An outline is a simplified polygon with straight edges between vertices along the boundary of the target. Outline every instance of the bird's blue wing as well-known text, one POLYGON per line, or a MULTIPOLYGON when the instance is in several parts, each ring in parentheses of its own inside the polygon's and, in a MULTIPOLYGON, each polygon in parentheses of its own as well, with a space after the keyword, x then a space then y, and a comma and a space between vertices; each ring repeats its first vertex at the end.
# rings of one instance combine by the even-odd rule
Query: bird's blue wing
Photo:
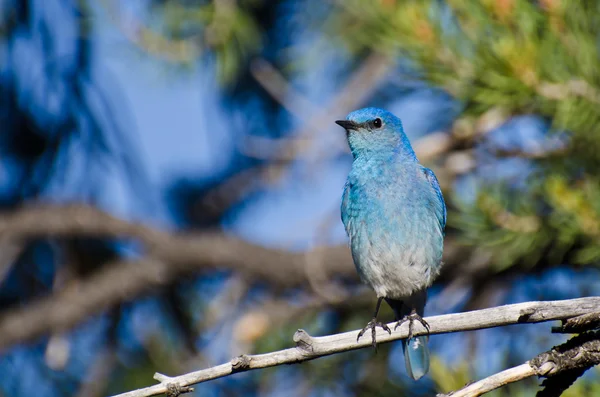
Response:
POLYGON ((439 183, 433 171, 428 168, 423 167, 424 174, 435 193, 438 202, 436 206, 435 205, 436 214, 440 223, 442 230, 444 230, 446 223, 447 212, 445 203, 439 183))
POLYGON ((347 228, 348 216, 349 218, 348 210, 349 198, 350 188, 348 182, 345 184, 341 205, 341 218, 345 228, 347 228))

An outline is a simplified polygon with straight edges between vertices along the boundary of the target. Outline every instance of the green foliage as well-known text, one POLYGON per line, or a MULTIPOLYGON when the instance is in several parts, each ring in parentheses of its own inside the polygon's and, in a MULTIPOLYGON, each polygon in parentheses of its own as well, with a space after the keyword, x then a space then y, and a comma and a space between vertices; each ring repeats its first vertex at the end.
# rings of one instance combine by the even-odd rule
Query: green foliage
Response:
POLYGON ((430 374, 440 392, 446 393, 460 389, 470 382, 470 373, 469 368, 466 362, 457 363, 452 365, 452 367, 447 366, 443 361, 436 356, 432 356, 430 366, 430 374))
POLYGON ((198 56, 206 51, 210 51, 215 57, 221 82, 228 83, 232 82, 240 67, 252 53, 259 49, 261 41, 261 33, 260 28, 252 16, 251 9, 257 5, 257 1, 231 1, 225 0, 208 2, 188 1, 174 1, 162 2, 156 6, 154 13, 158 19, 158 24, 166 38, 167 42, 175 43, 179 40, 191 46, 196 51, 182 61, 189 62, 196 61, 198 56))
MULTIPOLYGON (((466 245, 491 250, 494 269, 502 270, 514 265, 532 266, 540 262, 559 263, 565 260, 581 264, 597 263, 600 258, 598 223, 600 219, 600 195, 597 170, 600 164, 600 78, 598 41, 600 37, 600 3, 592 1, 572 2, 553 0, 534 2, 526 0, 460 0, 436 1, 392 0, 369 1, 353 0, 339 5, 332 32, 358 55, 367 50, 384 51, 408 57, 423 79, 446 90, 464 104, 464 113, 459 120, 463 124, 477 124, 489 112, 499 109, 506 115, 536 113, 551 120, 553 130, 569 132, 568 147, 563 152, 532 160, 539 168, 526 187, 517 189, 487 184, 473 205, 454 200, 449 224, 457 229, 459 239, 466 245)), ((484 137, 472 137, 474 143, 484 137)))
MULTIPOLYGON (((139 360, 135 365, 126 367, 119 367, 114 371, 116 376, 114 377, 104 394, 105 395, 111 395, 123 392, 123 390, 134 390, 148 386, 149 381, 157 370, 157 363, 152 360, 139 360)), ((170 373, 163 366, 160 371, 170 373)))
POLYGON ((493 254, 493 264, 496 270, 500 271, 517 264, 527 267, 533 266, 542 260, 549 264, 559 264, 565 261, 576 264, 597 263, 600 259, 600 208, 598 204, 600 196, 600 184, 596 177, 586 175, 571 183, 568 176, 552 173, 547 175, 537 175, 538 181, 532 180, 528 188, 516 191, 503 185, 492 185, 480 193, 475 204, 466 204, 455 198, 456 209, 449 218, 449 224, 461 231, 459 239, 463 243, 469 245, 477 243, 480 248, 489 249, 493 254))

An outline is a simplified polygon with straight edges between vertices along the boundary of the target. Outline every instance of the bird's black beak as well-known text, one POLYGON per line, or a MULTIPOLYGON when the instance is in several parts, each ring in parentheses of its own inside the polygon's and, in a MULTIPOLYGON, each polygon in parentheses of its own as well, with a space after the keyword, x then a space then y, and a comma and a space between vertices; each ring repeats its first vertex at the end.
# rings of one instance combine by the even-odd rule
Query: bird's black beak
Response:
POLYGON ((339 125, 349 131, 350 130, 356 130, 358 129, 358 125, 356 122, 348 120, 338 120, 334 122, 339 125))

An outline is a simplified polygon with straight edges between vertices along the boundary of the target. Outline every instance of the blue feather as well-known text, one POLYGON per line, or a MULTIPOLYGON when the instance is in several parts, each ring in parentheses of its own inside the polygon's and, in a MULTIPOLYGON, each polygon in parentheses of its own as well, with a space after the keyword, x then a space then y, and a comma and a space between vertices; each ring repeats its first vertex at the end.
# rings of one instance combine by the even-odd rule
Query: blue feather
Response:
POLYGON ((430 357, 427 341, 427 336, 417 336, 404 341, 403 346, 406 367, 408 373, 414 380, 418 380, 428 372, 430 363, 430 357))
MULTIPOLYGON (((387 111, 375 108, 366 108, 350 113, 346 120, 336 122, 346 129, 348 141, 354 160, 345 185, 341 206, 341 218, 350 239, 350 246, 356 268, 363 282, 373 288, 378 298, 384 298, 392 307, 399 320, 413 311, 415 316, 419 317, 424 314, 426 291, 440 271, 446 218, 446 207, 438 180, 433 172, 420 164, 399 119, 387 111)), ((408 372, 414 379, 418 379, 427 373, 429 366, 429 353, 426 336, 411 337, 405 343, 405 360, 408 372)))

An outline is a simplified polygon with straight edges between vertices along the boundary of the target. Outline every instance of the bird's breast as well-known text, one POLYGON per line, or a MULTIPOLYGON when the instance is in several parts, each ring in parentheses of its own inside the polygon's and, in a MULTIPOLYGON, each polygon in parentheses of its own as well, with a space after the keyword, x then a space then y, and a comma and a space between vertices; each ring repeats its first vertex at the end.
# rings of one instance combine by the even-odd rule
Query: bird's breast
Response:
POLYGON ((427 192, 417 179, 410 176, 411 170, 402 169, 395 173, 387 172, 383 167, 369 173, 359 172, 351 172, 348 179, 342 209, 345 219, 344 223, 350 239, 350 245, 355 264, 362 279, 374 288, 379 296, 393 297, 408 296, 415 290, 429 286, 438 273, 443 245, 443 237, 436 216, 426 204, 425 196, 427 192))

